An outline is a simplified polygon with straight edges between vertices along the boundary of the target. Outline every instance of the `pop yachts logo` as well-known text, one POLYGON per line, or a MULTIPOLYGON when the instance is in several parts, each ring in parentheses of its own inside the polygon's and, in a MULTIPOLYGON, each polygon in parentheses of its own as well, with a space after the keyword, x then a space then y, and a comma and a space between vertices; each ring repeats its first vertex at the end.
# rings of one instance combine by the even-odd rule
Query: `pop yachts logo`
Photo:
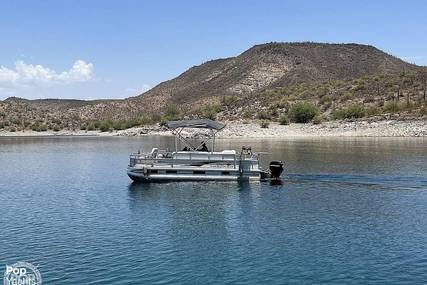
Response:
POLYGON ((41 275, 39 271, 36 267, 29 263, 25 262, 18 262, 12 265, 6 265, 6 270, 4 276, 4 285, 41 285, 42 283, 41 275))

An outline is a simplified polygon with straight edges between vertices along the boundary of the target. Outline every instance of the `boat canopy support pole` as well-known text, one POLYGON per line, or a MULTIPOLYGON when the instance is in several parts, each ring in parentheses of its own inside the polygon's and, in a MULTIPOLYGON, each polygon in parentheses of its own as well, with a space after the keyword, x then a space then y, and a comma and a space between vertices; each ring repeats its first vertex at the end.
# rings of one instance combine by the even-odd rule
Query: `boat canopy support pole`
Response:
POLYGON ((184 142, 184 145, 192 150, 196 150, 196 148, 181 135, 181 133, 184 128, 180 128, 179 130, 173 130, 172 132, 175 136, 176 146, 175 144, 176 150, 176 151, 180 151, 178 149, 178 138, 183 144, 184 142))
POLYGON ((212 139, 211 144, 211 152, 214 152, 215 151, 214 147, 215 149, 215 132, 211 129, 210 131, 212 139))
MULTIPOLYGON (((176 134, 175 137, 175 152, 178 152, 178 139, 176 134)), ((174 134, 174 131, 173 132, 174 134)))
POLYGON ((178 149, 178 140, 182 142, 187 147, 191 150, 194 151, 200 148, 204 143, 208 143, 209 140, 211 140, 211 152, 215 152, 215 138, 217 131, 211 129, 209 133, 209 137, 205 142, 205 140, 198 144, 197 147, 194 146, 184 137, 181 134, 184 128, 179 128, 181 129, 172 130, 172 134, 175 135, 175 149, 177 153, 178 149))

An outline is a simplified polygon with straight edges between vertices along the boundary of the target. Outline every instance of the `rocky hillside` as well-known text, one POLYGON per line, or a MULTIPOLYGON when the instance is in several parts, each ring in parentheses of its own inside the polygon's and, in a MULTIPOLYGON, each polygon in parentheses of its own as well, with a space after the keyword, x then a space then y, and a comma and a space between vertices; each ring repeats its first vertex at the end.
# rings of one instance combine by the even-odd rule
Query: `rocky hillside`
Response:
POLYGON ((417 67, 385 53, 374 47, 366 45, 352 44, 295 43, 269 43, 255 46, 236 57, 210 61, 199 66, 191 68, 176 78, 162 83, 137 98, 153 102, 152 106, 161 108, 170 103, 180 104, 185 103, 190 103, 211 97, 233 95, 237 96, 258 93, 277 87, 286 87, 301 83, 312 83, 334 79, 357 78, 364 76, 385 73, 392 73, 406 71, 415 71, 417 67))
POLYGON ((31 129, 36 130, 55 129, 96 129, 123 128, 160 120, 183 117, 217 117, 221 119, 261 119, 278 120, 281 114, 289 111, 290 106, 300 101, 309 101, 320 109, 324 119, 333 119, 335 111, 351 105, 359 104, 366 109, 365 115, 379 115, 392 112, 394 116, 424 114, 426 86, 426 68, 407 63, 372 46, 353 44, 296 43, 270 43, 255 46, 235 57, 213 60, 191 68, 175 78, 162 83, 142 95, 122 100, 99 100, 93 101, 46 99, 42 100, 28 100, 16 98, 10 98, 0 103, 0 128, 7 130, 31 129), (392 109, 390 103, 395 105, 392 109))

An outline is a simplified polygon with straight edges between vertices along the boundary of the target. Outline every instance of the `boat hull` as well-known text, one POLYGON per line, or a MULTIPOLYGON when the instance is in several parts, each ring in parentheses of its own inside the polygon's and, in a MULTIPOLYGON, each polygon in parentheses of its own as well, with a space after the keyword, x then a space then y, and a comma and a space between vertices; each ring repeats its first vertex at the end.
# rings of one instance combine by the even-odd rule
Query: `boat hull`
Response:
POLYGON ((232 181, 249 180, 260 181, 260 173, 256 172, 243 174, 241 175, 237 173, 232 173, 228 175, 219 175, 212 173, 213 174, 208 173, 201 175, 187 174, 183 173, 167 174, 149 174, 138 171, 128 170, 127 173, 128 175, 133 181, 138 182, 146 183, 153 182, 161 182, 184 181, 232 181))

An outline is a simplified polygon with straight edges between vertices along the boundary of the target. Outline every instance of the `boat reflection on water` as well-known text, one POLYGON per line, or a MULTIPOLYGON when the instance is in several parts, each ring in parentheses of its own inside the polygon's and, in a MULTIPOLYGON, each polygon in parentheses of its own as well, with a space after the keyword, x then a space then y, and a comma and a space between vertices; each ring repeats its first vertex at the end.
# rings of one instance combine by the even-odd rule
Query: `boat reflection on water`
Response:
POLYGON ((273 179, 269 181, 270 186, 283 186, 284 184, 282 180, 283 179, 273 179))
POLYGON ((197 181, 193 182, 176 182, 154 183, 143 183, 133 182, 128 185, 128 191, 129 203, 134 207, 144 206, 145 201, 151 203, 154 201, 160 204, 175 205, 180 201, 188 205, 199 199, 203 201, 208 200, 212 200, 212 204, 220 202, 230 205, 232 200, 242 195, 252 195, 259 196, 263 188, 269 188, 269 182, 261 182, 255 183, 247 181, 229 182, 197 181))
POLYGON ((247 180, 240 180, 236 182, 226 181, 217 182, 203 181, 170 182, 152 183, 141 183, 133 181, 128 186, 130 197, 138 193, 141 194, 148 194, 153 191, 162 190, 162 191, 166 190, 171 191, 177 190, 178 191, 186 189, 191 189, 200 188, 201 191, 205 190, 210 192, 213 189, 210 189, 212 185, 225 187, 231 190, 240 191, 247 191, 253 188, 259 188, 263 184, 269 183, 271 185, 282 185, 280 180, 263 181, 263 182, 254 183, 247 180))

